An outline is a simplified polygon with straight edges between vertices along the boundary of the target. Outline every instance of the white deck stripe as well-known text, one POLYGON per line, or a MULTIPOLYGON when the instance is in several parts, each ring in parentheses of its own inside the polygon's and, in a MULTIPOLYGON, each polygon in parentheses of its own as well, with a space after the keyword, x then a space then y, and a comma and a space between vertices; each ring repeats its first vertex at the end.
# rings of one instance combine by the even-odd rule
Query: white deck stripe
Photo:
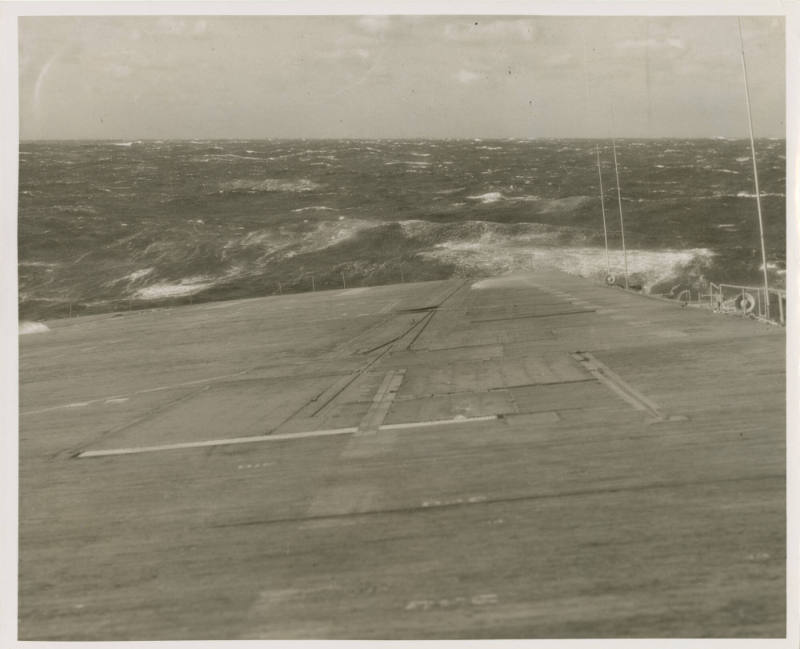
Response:
MULTIPOLYGON (((134 454, 163 451, 250 443, 279 441, 356 433, 358 429, 354 426, 336 429, 320 430, 304 432, 234 438, 227 438, 153 446, 83 451, 76 456, 79 458, 87 458, 134 454)), ((415 422, 380 425, 379 430, 395 430, 432 427, 457 424, 465 424, 499 419, 498 415, 415 422)))
POLYGON ((380 426, 379 430, 397 430, 424 427, 429 427, 458 424, 463 423, 471 423, 483 421, 498 420, 498 415, 490 415, 484 416, 458 418, 443 420, 433 420, 421 422, 412 422, 391 424, 387 424, 380 426))
POLYGON ((579 352, 571 355, 596 378, 603 383, 636 409, 642 411, 648 412, 661 422, 665 417, 658 405, 625 381, 616 373, 588 352, 579 352))
POLYGON ((344 428, 312 431, 290 434, 263 435, 247 437, 219 439, 154 446, 88 451, 81 452, 77 457, 82 458, 144 453, 160 451, 214 446, 277 441, 291 439, 338 435, 356 432, 357 428, 353 427, 344 428))
POLYGON ((364 434, 374 433, 379 430, 395 398, 403 379, 405 373, 405 369, 398 369, 387 372, 383 381, 373 398, 373 402, 359 425, 359 433, 364 434))

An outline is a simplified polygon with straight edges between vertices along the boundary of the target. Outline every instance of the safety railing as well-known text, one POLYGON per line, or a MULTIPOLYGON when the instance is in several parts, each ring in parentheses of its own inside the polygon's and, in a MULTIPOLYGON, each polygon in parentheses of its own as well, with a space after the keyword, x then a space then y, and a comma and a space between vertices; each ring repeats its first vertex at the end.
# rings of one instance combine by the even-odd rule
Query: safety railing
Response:
POLYGON ((710 283, 708 293, 699 297, 708 299, 712 309, 721 312, 753 317, 785 325, 786 311, 786 291, 769 287, 768 291, 763 287, 710 283))

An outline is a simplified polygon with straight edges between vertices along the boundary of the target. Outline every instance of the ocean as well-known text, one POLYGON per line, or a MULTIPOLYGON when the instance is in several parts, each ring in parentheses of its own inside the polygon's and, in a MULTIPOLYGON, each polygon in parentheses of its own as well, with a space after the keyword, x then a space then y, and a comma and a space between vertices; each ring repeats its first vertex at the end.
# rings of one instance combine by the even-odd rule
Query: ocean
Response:
MULTIPOLYGON (((610 140, 293 140, 21 142, 20 147, 18 258, 20 319, 29 321, 184 303, 459 277, 480 277, 542 266, 603 280, 607 271, 595 145, 600 150, 611 272, 621 280, 623 266, 618 199, 610 140)), ((617 140, 621 201, 631 283, 648 293, 676 295, 683 289, 700 290, 706 281, 759 285, 763 277, 749 141, 726 139, 617 140)), ((770 283, 785 286, 785 140, 763 140, 756 141, 770 283)))

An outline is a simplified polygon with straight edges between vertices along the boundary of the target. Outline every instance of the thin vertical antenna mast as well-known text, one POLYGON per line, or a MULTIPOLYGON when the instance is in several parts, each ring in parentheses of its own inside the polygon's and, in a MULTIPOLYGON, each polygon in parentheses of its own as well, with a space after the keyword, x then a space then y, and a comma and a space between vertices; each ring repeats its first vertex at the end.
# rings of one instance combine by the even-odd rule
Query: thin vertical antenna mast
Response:
MULTIPOLYGON (((599 182, 600 197, 604 239, 607 273, 607 277, 611 275, 606 216, 604 204, 604 195, 601 166, 599 147, 595 142, 595 150, 599 182)), ((588 66, 585 39, 582 44, 583 58, 584 68, 583 66, 586 100, 587 109, 590 104, 590 95, 588 75, 588 66)))
POLYGON ((767 266, 766 260, 763 222, 755 147, 754 142, 750 97, 746 63, 742 31, 742 24, 741 17, 738 17, 738 27, 739 33, 741 58, 745 89, 748 122, 751 152, 752 163, 754 175, 754 183, 759 225, 761 251, 765 293, 765 314, 768 320, 770 317, 770 305, 767 266))
POLYGON ((600 191, 601 206, 603 226, 607 272, 607 276, 611 275, 609 251, 605 208, 604 207, 604 194, 601 169, 599 148, 597 144, 595 144, 595 149, 597 160, 597 165, 599 181, 600 191))
MULTIPOLYGON (((625 288, 629 289, 628 272, 628 265, 624 231, 624 222, 622 209, 620 184, 616 150, 616 139, 614 134, 612 134, 612 147, 614 164, 616 180, 620 223, 621 240, 623 253, 624 265, 624 276, 625 288)), ((613 102, 611 106, 612 118, 612 129, 615 129, 614 111, 613 102)))

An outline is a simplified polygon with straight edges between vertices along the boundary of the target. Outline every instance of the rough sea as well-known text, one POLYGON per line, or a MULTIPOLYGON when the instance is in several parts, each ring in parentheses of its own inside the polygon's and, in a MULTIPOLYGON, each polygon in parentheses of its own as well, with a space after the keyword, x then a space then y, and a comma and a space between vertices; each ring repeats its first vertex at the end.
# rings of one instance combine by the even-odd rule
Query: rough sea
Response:
MULTIPOLYGON (((621 277, 623 265, 618 199, 610 141, 584 140, 231 140, 224 141, 22 142, 20 146, 19 207, 19 319, 38 320, 163 305, 307 291, 459 277, 477 277, 548 266, 600 280, 607 273, 595 144, 599 145, 612 274, 621 277)), ((621 201, 631 281, 648 293, 674 294, 707 281, 757 285, 763 280, 750 148, 748 140, 625 140, 617 141, 621 201)), ((761 140, 756 142, 770 280, 778 288, 785 284, 785 141, 761 140)))

